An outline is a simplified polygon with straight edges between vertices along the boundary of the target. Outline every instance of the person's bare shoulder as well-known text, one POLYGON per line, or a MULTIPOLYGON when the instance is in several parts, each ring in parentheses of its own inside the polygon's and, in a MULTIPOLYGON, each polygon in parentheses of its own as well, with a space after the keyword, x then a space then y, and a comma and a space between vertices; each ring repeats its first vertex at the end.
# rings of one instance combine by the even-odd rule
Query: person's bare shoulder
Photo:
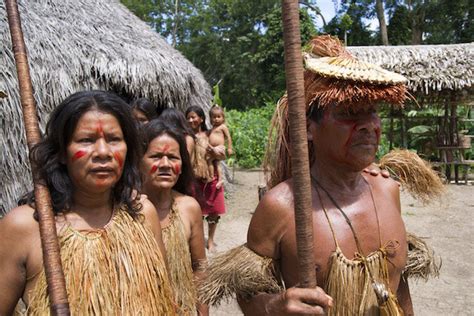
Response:
POLYGON ((0 221, 0 229, 2 232, 1 236, 5 236, 2 231, 6 230, 11 233, 15 233, 29 235, 33 232, 38 229, 38 222, 34 218, 34 209, 27 205, 23 205, 13 209, 3 217, 0 221))
POLYGON ((385 178, 379 176, 375 177, 368 175, 364 175, 365 178, 372 187, 375 194, 379 195, 380 198, 384 200, 384 204, 389 202, 394 203, 398 210, 400 207, 400 187, 399 183, 391 178, 385 178))
POLYGON ((387 178, 379 176, 373 177, 375 176, 370 176, 364 175, 365 179, 371 184, 373 188, 375 188, 379 190, 386 191, 393 193, 395 192, 399 192, 399 183, 393 179, 389 177, 390 178, 387 178))
POLYGON ((181 216, 184 216, 191 219, 197 219, 201 218, 202 215, 200 206, 196 199, 190 196, 182 194, 178 192, 175 192, 175 203, 176 203, 181 216))
POLYGON ((288 226, 287 224, 289 220, 292 220, 293 208, 293 193, 291 181, 285 181, 274 187, 265 194, 259 203, 252 217, 248 232, 247 241, 249 248, 262 255, 275 258, 279 258, 278 245, 288 226))
POLYGON ((13 260, 18 260, 25 261, 33 246, 37 246, 40 237, 39 234, 38 222, 33 218, 34 210, 29 206, 23 205, 12 210, 0 220, 0 236, 2 236, 0 243, 0 257, 6 255, 13 260))
POLYGON ((157 230, 161 230, 159 219, 156 209, 149 199, 148 201, 147 195, 141 194, 140 197, 139 204, 140 202, 142 206, 141 213, 145 219, 145 224, 149 226, 153 231, 155 234, 157 230))

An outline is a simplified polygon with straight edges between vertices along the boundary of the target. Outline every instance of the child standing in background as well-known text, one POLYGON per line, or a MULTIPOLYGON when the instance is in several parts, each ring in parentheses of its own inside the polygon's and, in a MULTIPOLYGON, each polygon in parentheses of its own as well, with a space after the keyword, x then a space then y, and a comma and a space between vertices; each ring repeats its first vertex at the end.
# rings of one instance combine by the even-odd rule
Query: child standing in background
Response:
MULTIPOLYGON (((229 156, 233 154, 232 141, 229 130, 225 123, 225 115, 222 107, 216 104, 211 107, 209 114, 212 126, 211 130, 209 132, 209 144, 214 147, 219 146, 224 146, 227 142, 227 153, 229 156)), ((221 168, 219 166, 219 160, 209 157, 207 160, 209 172, 210 176, 211 175, 217 174, 218 181, 215 188, 219 189, 223 183, 223 177, 221 168)))

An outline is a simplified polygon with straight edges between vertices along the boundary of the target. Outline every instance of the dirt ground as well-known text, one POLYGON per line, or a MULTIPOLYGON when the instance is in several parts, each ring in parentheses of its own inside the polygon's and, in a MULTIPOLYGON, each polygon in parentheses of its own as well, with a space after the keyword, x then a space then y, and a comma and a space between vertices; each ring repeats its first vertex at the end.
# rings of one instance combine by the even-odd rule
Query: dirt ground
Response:
MULTIPOLYGON (((473 268, 474 253, 473 248, 474 243, 473 224, 471 217, 474 213, 474 185, 448 185, 446 194, 443 199, 425 207, 410 196, 402 192, 402 212, 408 231, 413 232, 421 237, 425 237, 427 242, 434 248, 436 254, 443 260, 439 279, 431 279, 427 282, 423 281, 410 281, 410 285, 415 314, 424 316, 441 315, 474 315, 473 268)), ((258 185, 264 182, 263 176, 260 171, 235 171, 234 183, 226 193, 227 214, 223 217, 217 229, 216 238, 219 252, 227 250, 245 242, 248 225, 253 211, 258 202, 258 185)), ((211 315, 242 315, 234 299, 215 308, 211 308, 211 315)))

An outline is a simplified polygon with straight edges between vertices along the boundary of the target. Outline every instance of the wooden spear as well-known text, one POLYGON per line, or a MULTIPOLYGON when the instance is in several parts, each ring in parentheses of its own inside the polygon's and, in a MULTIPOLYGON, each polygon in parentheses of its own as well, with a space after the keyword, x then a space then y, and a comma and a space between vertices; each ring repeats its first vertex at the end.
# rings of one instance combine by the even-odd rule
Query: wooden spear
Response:
POLYGON ((313 288, 317 286, 313 246, 313 231, 312 208, 310 173, 308 154, 304 86, 303 62, 302 58, 298 0, 282 0, 282 13, 285 59, 286 85, 288 97, 289 125, 291 152, 291 160, 294 196, 295 217, 299 279, 299 286, 305 288, 313 288))
MULTIPOLYGON (((51 315, 70 315, 64 276, 62 268, 54 215, 52 208, 51 198, 47 187, 41 184, 45 182, 38 178, 35 164, 30 160, 34 184, 35 205, 39 220, 39 225, 43 256, 43 261, 48 288, 50 303, 51 315)), ((41 136, 37 119, 36 106, 34 98, 25 45, 21 24, 17 1, 15 0, 5 0, 6 8, 12 43, 17 70, 24 124, 26 132, 27 142, 29 150, 41 140, 41 136)))

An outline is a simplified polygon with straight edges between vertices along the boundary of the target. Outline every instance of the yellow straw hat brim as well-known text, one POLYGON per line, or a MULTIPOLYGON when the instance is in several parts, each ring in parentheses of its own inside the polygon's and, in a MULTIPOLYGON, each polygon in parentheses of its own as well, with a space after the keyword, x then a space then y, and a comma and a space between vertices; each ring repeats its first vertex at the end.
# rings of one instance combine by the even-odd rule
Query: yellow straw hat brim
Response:
POLYGON ((376 65, 345 56, 329 57, 315 57, 309 53, 304 53, 305 68, 324 77, 328 77, 345 80, 349 80, 374 84, 391 85, 405 84, 408 80, 402 75, 383 69, 376 65))

